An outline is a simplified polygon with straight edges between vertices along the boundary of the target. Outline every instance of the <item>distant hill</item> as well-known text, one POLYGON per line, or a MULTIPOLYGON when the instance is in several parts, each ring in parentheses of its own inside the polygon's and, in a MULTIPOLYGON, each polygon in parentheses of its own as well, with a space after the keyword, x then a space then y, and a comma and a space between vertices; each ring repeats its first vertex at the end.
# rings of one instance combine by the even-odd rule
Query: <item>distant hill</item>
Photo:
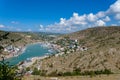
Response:
POLYGON ((47 40, 45 41, 50 41, 63 34, 58 33, 54 33, 46 32, 32 32, 35 34, 41 38, 39 39, 42 39, 43 41, 47 40))
POLYGON ((90 71, 98 71, 107 69, 110 70, 115 73, 120 73, 120 27, 118 26, 116 27, 113 26, 109 27, 102 27, 88 28, 88 29, 76 32, 66 35, 63 36, 57 39, 56 40, 55 42, 60 45, 60 41, 64 40, 65 45, 68 41, 69 39, 74 40, 78 40, 78 46, 83 46, 89 48, 85 51, 77 51, 64 54, 61 56, 55 57, 57 56, 53 56, 43 60, 41 66, 41 70, 44 70, 48 73, 46 74, 52 73, 67 72, 71 72, 75 69, 77 69, 81 71, 81 72, 90 71))

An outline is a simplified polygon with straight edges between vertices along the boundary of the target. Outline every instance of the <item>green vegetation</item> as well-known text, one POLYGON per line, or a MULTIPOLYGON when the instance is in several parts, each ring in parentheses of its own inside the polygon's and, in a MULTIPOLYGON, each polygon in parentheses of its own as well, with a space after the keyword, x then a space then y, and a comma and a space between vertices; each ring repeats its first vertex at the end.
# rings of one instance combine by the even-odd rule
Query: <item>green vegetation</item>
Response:
POLYGON ((30 71, 30 67, 28 67, 27 66, 26 71, 30 71))
POLYGON ((35 67, 32 73, 34 75, 40 75, 41 71, 36 68, 35 67))
POLYGON ((110 74, 114 74, 110 71, 112 70, 105 69, 105 70, 91 71, 87 71, 81 72, 81 70, 79 69, 77 69, 72 72, 59 72, 55 71, 51 72, 48 76, 76 76, 80 75, 81 76, 85 76, 89 75, 91 77, 96 75, 105 74, 109 75, 110 74))
POLYGON ((47 71, 45 70, 39 70, 36 68, 34 68, 32 74, 33 75, 38 75, 45 76, 47 71))
POLYGON ((98 75, 104 74, 109 75, 110 74, 114 74, 110 71, 112 70, 107 69, 103 70, 92 71, 88 71, 80 72, 82 71, 78 68, 77 68, 71 72, 59 72, 56 70, 48 74, 45 73, 48 71, 43 70, 39 70, 36 68, 35 67, 32 74, 35 75, 48 76, 52 77, 53 76, 85 76, 89 75, 91 77, 98 75))
POLYGON ((9 65, 9 62, 5 62, 4 59, 4 57, 2 61, 0 61, 0 80, 22 80, 20 79, 22 78, 18 77, 17 73, 18 75, 17 69, 17 68, 18 67, 9 65))

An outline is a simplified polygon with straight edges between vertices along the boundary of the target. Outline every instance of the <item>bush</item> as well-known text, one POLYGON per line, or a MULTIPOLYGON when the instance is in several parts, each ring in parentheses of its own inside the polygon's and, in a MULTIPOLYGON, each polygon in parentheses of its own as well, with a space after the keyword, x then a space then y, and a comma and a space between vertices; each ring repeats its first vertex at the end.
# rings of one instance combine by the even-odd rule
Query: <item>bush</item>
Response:
POLYGON ((70 72, 67 72, 63 73, 63 76, 72 76, 72 73, 70 72))
POLYGON ((17 67, 15 66, 9 65, 9 62, 5 62, 4 57, 2 61, 0 61, 0 80, 21 80, 21 78, 18 78, 17 73, 17 67))
POLYGON ((41 71, 36 68, 35 67, 32 73, 34 75, 40 75, 41 71))
POLYGON ((26 71, 30 71, 30 67, 28 67, 27 66, 26 71))
POLYGON ((108 74, 106 75, 113 74, 111 71, 112 70, 105 69, 103 72, 103 74, 108 74))
POLYGON ((32 73, 32 75, 35 75, 46 76, 47 70, 39 70, 36 68, 35 67, 32 73))

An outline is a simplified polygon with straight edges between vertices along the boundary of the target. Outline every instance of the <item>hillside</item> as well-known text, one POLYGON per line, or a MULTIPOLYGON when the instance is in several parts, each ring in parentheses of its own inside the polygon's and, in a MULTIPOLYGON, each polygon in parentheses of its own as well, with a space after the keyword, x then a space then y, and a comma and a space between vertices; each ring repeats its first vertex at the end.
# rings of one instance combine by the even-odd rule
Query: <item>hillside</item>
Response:
POLYGON ((30 35, 26 35, 22 33, 12 32, 4 31, 0 31, 0 48, 1 46, 0 51, 0 55, 5 55, 3 56, 11 55, 8 53, 12 53, 17 52, 18 53, 20 50, 21 52, 22 47, 23 49, 26 44, 35 42, 35 40, 33 40, 28 37, 30 35), (17 51, 18 47, 20 49, 17 51), (15 50, 16 48, 16 51, 15 50))
MULTIPOLYGON (((112 26, 113 27, 99 27, 91 28, 84 30, 69 34, 59 38, 54 41, 54 43, 64 48, 64 51, 60 53, 58 56, 54 55, 42 60, 42 61, 37 60, 37 64, 32 66, 33 68, 37 66, 36 65, 40 65, 40 70, 49 75, 60 75, 65 72, 73 72, 76 70, 82 73, 88 72, 91 71, 99 71, 109 70, 114 73, 120 73, 120 27, 116 27, 112 26), (81 47, 80 49, 75 49, 76 47, 72 48, 74 49, 68 48, 71 43, 72 40, 77 40, 77 44, 76 42, 77 47, 81 47), (83 49, 84 47, 85 49, 84 51, 83 49), (63 54, 62 55, 61 53, 65 53, 63 54), (81 49, 82 48, 82 51, 81 49)), ((74 43, 73 41, 72 44, 74 43)))
POLYGON ((37 40, 41 40, 39 38, 37 39, 34 38, 39 36, 37 36, 33 37, 31 32, 31 35, 30 33, 28 34, 27 34, 23 32, 12 32, 4 31, 0 31, 0 43, 2 46, 6 46, 14 43, 14 45, 18 46, 16 45, 24 45, 32 41, 37 40))

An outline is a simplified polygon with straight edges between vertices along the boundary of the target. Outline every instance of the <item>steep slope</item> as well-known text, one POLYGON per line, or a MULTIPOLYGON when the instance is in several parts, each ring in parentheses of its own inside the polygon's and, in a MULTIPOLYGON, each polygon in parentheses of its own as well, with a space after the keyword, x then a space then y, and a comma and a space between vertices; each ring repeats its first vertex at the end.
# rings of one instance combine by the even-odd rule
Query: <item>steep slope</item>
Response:
POLYGON ((120 27, 94 27, 96 28, 91 28, 81 31, 80 31, 66 35, 60 38, 55 40, 56 44, 60 39, 63 40, 65 39, 66 43, 68 42, 65 38, 67 37, 68 38, 73 40, 77 39, 78 41, 78 46, 84 46, 88 48, 86 51, 82 51, 80 50, 64 54, 60 56, 52 56, 43 60, 37 63, 41 65, 41 70, 43 70, 47 72, 47 74, 52 74, 56 72, 56 73, 63 72, 71 72, 75 70, 76 69, 80 70, 81 72, 90 71, 98 71, 107 69, 110 70, 115 73, 120 73, 120 27))

